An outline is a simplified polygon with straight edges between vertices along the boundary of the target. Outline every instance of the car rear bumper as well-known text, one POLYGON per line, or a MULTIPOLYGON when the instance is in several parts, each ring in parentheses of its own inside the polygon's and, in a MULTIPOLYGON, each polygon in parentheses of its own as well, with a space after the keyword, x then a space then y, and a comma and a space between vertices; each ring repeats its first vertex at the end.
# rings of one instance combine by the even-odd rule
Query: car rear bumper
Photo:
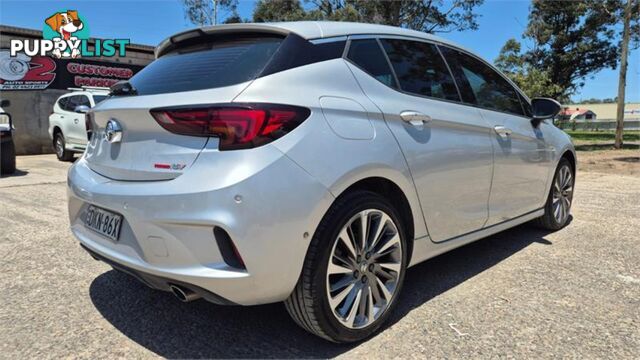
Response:
POLYGON ((223 162, 213 163, 206 152, 178 178, 167 181, 131 182, 111 180, 92 171, 83 158, 78 160, 69 171, 68 181, 69 213, 72 232, 86 249, 96 257, 137 277, 151 287, 168 290, 168 283, 181 284, 193 289, 198 288, 215 295, 206 298, 216 302, 249 305, 280 301, 286 299, 297 282, 311 236, 333 199, 327 189, 274 147, 266 146, 252 150, 249 160, 225 167, 223 162), (119 241, 113 241, 85 227, 83 223, 83 215, 90 204, 123 215, 123 220, 119 241), (235 268, 226 263, 213 233, 214 226, 226 231, 245 264, 245 269, 235 268), (262 161, 259 167, 251 161, 262 161))

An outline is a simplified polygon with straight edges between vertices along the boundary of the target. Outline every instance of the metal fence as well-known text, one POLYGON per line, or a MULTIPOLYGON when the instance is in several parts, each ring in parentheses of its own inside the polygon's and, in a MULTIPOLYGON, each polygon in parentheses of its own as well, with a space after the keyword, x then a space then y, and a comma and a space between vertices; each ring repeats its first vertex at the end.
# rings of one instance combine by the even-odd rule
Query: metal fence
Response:
MULTIPOLYGON (((561 129, 566 130, 575 130, 598 131, 612 131, 616 129, 616 121, 614 120, 581 121, 561 120, 555 120, 555 125, 561 129)), ((640 119, 636 119, 632 120, 624 120, 624 130, 640 130, 640 119)))

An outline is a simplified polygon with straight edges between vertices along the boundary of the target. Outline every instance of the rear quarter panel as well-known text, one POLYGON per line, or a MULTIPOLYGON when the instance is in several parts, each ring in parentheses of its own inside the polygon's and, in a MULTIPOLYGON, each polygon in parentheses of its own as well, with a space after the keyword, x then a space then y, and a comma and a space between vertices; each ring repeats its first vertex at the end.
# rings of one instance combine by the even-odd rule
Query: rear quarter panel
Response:
MULTIPOLYGON (((336 59, 296 68, 257 79, 234 100, 238 102, 268 102, 303 106, 311 109, 311 115, 306 121, 288 135, 275 141, 274 145, 311 175, 323 184, 336 197, 357 181, 370 177, 384 177, 398 185, 408 199, 412 211, 416 239, 427 235, 426 227, 422 216, 414 186, 405 160, 396 142, 376 106, 365 96, 343 59, 336 59), (339 135, 340 130, 336 131, 336 124, 341 121, 360 122, 355 136, 339 135), (358 113, 357 106, 339 106, 348 103, 355 103, 363 109, 364 113, 358 113), (321 101, 327 97, 347 99, 347 101, 321 101), (325 115, 332 117, 330 126, 325 115), (363 123, 368 121, 370 126, 363 123)), ((317 226, 321 218, 314 220, 317 226)))

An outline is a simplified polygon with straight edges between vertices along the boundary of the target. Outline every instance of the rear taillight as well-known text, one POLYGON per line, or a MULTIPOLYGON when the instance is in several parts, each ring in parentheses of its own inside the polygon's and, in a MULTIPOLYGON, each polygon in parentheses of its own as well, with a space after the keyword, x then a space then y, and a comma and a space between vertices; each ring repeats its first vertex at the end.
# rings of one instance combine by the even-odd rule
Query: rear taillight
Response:
POLYGON ((172 108, 152 109, 151 113, 160 126, 175 134, 194 136, 216 137, 220 138, 219 150, 247 149, 263 145, 283 136, 294 129, 308 117, 310 113, 308 109, 296 106, 269 104, 230 104, 226 105, 199 106, 172 108))

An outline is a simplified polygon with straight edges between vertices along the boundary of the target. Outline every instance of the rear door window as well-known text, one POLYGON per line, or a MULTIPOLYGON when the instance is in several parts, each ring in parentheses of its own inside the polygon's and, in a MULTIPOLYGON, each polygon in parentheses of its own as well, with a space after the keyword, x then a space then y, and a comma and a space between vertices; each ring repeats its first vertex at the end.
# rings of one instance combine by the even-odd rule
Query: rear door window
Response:
MULTIPOLYGON (((91 107, 91 105, 88 97, 84 95, 79 95, 75 96, 75 106, 83 106, 91 107)), ((74 106, 74 109, 75 111, 75 107, 74 106)))
POLYGON ((67 100, 63 108, 63 109, 70 112, 75 112, 75 108, 78 106, 82 105, 90 107, 90 105, 88 97, 84 95, 74 95, 66 98, 67 100))
POLYGON ((129 80, 139 95, 144 95, 188 91, 222 87, 237 84, 251 80, 257 77, 274 54, 282 42, 282 38, 265 37, 261 38, 245 38, 229 40, 223 40, 181 48, 161 57, 154 61, 129 80))
POLYGON ((381 48, 376 39, 363 39, 359 40, 352 40, 349 46, 347 58, 364 71, 379 81, 390 87, 397 88, 397 85, 394 76, 387 60, 381 48))
POLYGON ((423 42, 392 39, 382 39, 381 42, 390 60, 402 90, 407 92, 425 96, 455 101, 460 101, 459 95, 454 81, 450 73, 444 60, 435 45, 423 42))

